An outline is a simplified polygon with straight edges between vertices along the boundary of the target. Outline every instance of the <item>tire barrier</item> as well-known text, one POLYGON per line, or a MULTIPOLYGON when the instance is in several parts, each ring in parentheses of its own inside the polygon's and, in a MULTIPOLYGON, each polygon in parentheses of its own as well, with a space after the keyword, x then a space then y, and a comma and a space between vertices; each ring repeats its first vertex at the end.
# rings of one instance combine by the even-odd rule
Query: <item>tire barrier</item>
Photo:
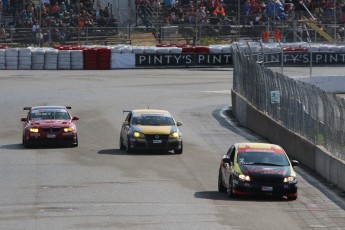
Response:
POLYGON ((110 49, 106 48, 100 48, 102 49, 98 49, 97 52, 98 69, 102 70, 106 69, 110 69, 110 62, 111 54, 110 49))
POLYGON ((87 49, 83 50, 83 57, 84 69, 87 70, 96 70, 98 66, 98 62, 97 60, 98 56, 97 53, 97 49, 91 48, 93 49, 87 49))
POLYGON ((18 68, 18 64, 19 54, 18 56, 19 49, 15 48, 9 48, 5 50, 6 68, 10 70, 17 70, 18 68))
POLYGON ((260 62, 270 66, 275 66, 279 65, 283 62, 284 66, 305 66, 313 62, 313 65, 324 66, 336 64, 345 64, 345 45, 339 45, 308 43, 304 42, 290 43, 270 43, 248 42, 238 42, 227 45, 191 46, 187 45, 165 44, 161 44, 154 46, 135 46, 127 45, 105 46, 57 46, 50 48, 26 47, 28 48, 8 48, 5 46, 0 46, 0 70, 83 70, 98 70, 151 67, 149 68, 172 67, 191 67, 196 66, 219 67, 232 67, 232 52, 234 48, 248 55, 260 62))
POLYGON ((19 49, 19 54, 18 52, 19 57, 18 62, 18 69, 23 70, 30 70, 31 68, 32 62, 31 64, 32 59, 32 55, 31 50, 27 48, 22 48, 24 49, 19 49))

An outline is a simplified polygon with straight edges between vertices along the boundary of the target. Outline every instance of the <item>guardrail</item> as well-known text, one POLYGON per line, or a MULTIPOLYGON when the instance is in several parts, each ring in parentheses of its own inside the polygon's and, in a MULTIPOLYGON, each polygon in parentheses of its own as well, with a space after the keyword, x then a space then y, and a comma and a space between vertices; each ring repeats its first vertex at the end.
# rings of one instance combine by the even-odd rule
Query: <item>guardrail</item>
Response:
POLYGON ((246 53, 239 51, 239 49, 234 49, 233 55, 234 79, 232 94, 233 108, 234 115, 239 119, 241 124, 253 130, 259 134, 267 138, 274 143, 282 145, 290 154, 313 170, 315 170, 327 180, 345 190, 345 179, 341 176, 345 169, 345 149, 343 144, 345 136, 345 125, 344 121, 345 111, 345 101, 341 98, 327 92, 311 84, 290 78, 280 73, 274 72, 266 67, 246 53))

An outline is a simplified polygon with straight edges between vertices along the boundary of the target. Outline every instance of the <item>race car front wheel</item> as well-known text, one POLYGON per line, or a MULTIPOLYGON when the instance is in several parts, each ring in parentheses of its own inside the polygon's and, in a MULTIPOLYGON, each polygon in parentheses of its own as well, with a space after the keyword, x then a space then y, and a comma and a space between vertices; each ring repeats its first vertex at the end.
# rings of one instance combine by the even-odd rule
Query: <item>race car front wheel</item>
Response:
POLYGON ((181 145, 180 149, 175 149, 174 152, 176 154, 182 154, 183 150, 183 144, 181 141, 181 145))
POLYGON ((78 136, 76 136, 74 142, 70 145, 73 147, 77 147, 78 145, 78 136))
POLYGON ((126 143, 125 149, 126 153, 131 153, 132 151, 132 149, 130 147, 130 141, 128 137, 127 141, 127 145, 126 143))
POLYGON ((231 176, 229 180, 229 185, 227 190, 227 194, 229 198, 234 198, 235 196, 235 194, 233 192, 233 181, 231 176))
POLYGON ((123 143, 123 141, 121 137, 119 139, 119 144, 120 150, 126 150, 126 147, 123 143))
POLYGON ((287 200, 288 200, 292 201, 297 199, 297 196, 287 196, 287 200))
POLYGON ((226 191, 226 188, 223 184, 222 180, 223 180, 222 178, 221 169, 219 169, 218 180, 218 191, 223 193, 224 192, 226 191))
POLYGON ((22 145, 23 143, 24 148, 28 148, 29 146, 27 141, 23 135, 22 141, 22 145))

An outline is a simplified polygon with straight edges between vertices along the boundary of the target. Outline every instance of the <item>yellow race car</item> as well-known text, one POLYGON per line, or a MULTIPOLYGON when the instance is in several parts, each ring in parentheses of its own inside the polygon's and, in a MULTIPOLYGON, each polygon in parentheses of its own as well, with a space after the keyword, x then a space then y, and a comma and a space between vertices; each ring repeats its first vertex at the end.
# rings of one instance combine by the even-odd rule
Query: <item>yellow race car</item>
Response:
POLYGON ((119 146, 121 150, 124 150, 128 153, 137 150, 149 150, 170 151, 174 151, 175 154, 182 154, 183 148, 182 135, 177 126, 182 126, 182 122, 176 121, 169 112, 165 110, 149 109, 135 109, 137 110, 126 111, 122 111, 128 113, 122 125, 119 142, 119 146))
POLYGON ((298 180, 293 167, 298 165, 298 161, 289 159, 283 148, 278 145, 266 143, 236 143, 231 146, 226 155, 224 155, 220 163, 218 179, 218 192, 227 192, 228 197, 232 197, 240 195, 255 195, 259 194, 264 195, 269 195, 285 197, 289 200, 293 200, 297 199, 297 186, 298 180))

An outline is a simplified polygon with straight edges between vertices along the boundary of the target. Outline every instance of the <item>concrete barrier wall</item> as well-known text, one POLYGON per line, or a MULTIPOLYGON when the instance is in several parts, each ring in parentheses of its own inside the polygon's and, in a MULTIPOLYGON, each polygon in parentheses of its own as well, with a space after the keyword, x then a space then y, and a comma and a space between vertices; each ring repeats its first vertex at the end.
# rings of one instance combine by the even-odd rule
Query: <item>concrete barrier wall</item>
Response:
POLYGON ((316 167, 315 171, 319 174, 325 179, 329 182, 335 185, 344 190, 345 188, 345 162, 336 158, 333 156, 322 147, 318 147, 315 152, 316 162, 316 167))
POLYGON ((281 145, 292 159, 298 160, 304 165, 313 170, 329 182, 345 190, 345 166, 345 162, 333 156, 325 149, 321 146, 315 146, 309 141, 284 127, 252 106, 246 99, 232 90, 232 111, 235 117, 239 120, 240 124, 250 129, 260 135, 267 138, 270 142, 281 145))

